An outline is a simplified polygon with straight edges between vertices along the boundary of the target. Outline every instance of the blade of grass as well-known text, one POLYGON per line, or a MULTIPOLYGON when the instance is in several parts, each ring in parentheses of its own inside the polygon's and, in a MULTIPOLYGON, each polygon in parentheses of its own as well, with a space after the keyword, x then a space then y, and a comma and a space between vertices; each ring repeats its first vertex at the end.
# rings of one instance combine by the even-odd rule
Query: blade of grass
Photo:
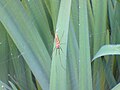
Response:
POLYGON ((93 61, 98 58, 102 56, 111 55, 120 55, 120 45, 119 44, 117 45, 106 45, 102 46, 98 52, 96 54, 92 60, 93 61))
POLYGON ((59 10, 60 6, 60 0, 50 0, 50 7, 52 8, 50 8, 52 20, 53 22, 53 27, 55 31, 56 27, 58 15, 59 10))
POLYGON ((91 5, 89 0, 88 1, 87 5, 88 4, 87 10, 88 8, 87 12, 88 10, 88 19, 89 31, 90 45, 90 49, 91 59, 93 56, 93 48, 94 50, 93 45, 93 37, 92 33, 93 35, 94 25, 94 21, 92 9, 92 5, 91 5))
POLYGON ((10 87, 6 84, 1 81, 0 82, 0 90, 12 90, 11 87, 10 87))
MULTIPOLYGON (((58 51, 57 55, 55 51, 53 52, 52 65, 51 73, 50 84, 50 90, 67 90, 66 73, 66 63, 67 57, 66 59, 67 53, 67 46, 68 34, 69 22, 70 14, 71 4, 71 0, 61 0, 59 13, 58 16, 57 24, 56 28, 56 32, 58 35, 60 39, 60 42, 65 44, 61 45, 62 51, 61 50, 59 55, 59 51, 58 51)), ((54 46, 55 48, 55 43, 54 46)))
POLYGON ((52 56, 51 53, 52 55, 52 50, 53 46, 52 48, 53 44, 53 36, 51 34, 50 29, 51 29, 49 25, 48 18, 49 20, 49 16, 47 19, 47 15, 49 15, 45 13, 44 4, 43 6, 42 0, 37 0, 33 1, 35 0, 30 0, 28 3, 26 0, 26 2, 28 9, 25 10, 30 13, 28 13, 29 15, 32 19, 32 21, 37 29, 44 43, 44 44, 46 47, 48 51, 50 56, 52 56))
POLYGON ((79 65, 79 89, 84 90, 93 90, 92 87, 92 83, 91 68, 90 54, 90 50, 89 37, 88 22, 87 4, 87 0, 79 0, 79 58, 80 56, 79 65))
POLYGON ((9 82, 13 90, 18 90, 14 84, 10 81, 9 82))
POLYGON ((13 75, 11 73, 10 75, 14 77, 15 77, 15 78, 17 81, 20 87, 18 88, 21 88, 21 90, 24 89, 34 90, 32 89, 36 90, 32 80, 32 76, 31 71, 28 66, 24 60, 23 56, 22 58, 22 53, 19 52, 19 51, 9 36, 8 38, 9 44, 11 55, 10 56, 12 60, 11 60, 13 64, 13 65, 15 71, 13 75))
MULTIPOLYGON (((92 5, 93 5, 94 21, 94 27, 92 35, 93 35, 93 49, 94 47, 93 52, 93 57, 97 51, 98 51, 100 47, 106 43, 106 22, 107 18, 106 20, 107 12, 107 0, 93 0, 92 5)), ((93 64, 93 78, 94 76, 93 81, 93 89, 100 88, 100 90, 104 90, 105 86, 105 79, 104 68, 102 66, 102 61, 100 60, 96 60, 93 64), (97 74, 99 77, 99 80, 97 80, 98 76, 97 78, 97 74), (97 83, 99 84, 101 85, 97 85, 97 83), (100 75, 98 75, 99 73, 100 75)))
POLYGON ((119 82, 116 86, 111 89, 112 90, 120 90, 120 84, 119 82))
POLYGON ((114 86, 116 85, 116 81, 112 72, 111 68, 110 67, 110 63, 112 62, 108 62, 107 64, 105 57, 102 57, 103 65, 103 66, 105 69, 104 70, 107 82, 110 89, 114 86))
POLYGON ((7 32, 6 32, 4 27, 2 23, 0 21, 0 73, 1 71, 0 76, 0 80, 7 84, 8 84, 8 72, 9 74, 8 70, 9 66, 8 68, 9 64, 8 62, 4 63, 5 61, 9 59, 9 52, 8 54, 9 50, 9 47, 7 39, 7 32))
POLYGON ((24 9, 19 1, 14 0, 10 1, 6 0, 0 0, 0 19, 3 24, 5 27, 7 31, 13 40, 17 47, 19 49, 23 56, 25 60, 35 76, 38 81, 41 85, 42 89, 47 90, 48 90, 49 86, 50 67, 50 61, 51 63, 50 57, 41 38, 38 33, 36 28, 33 24, 31 20, 27 15, 24 9), (19 14, 18 12, 19 10, 19 14))
POLYGON ((68 49, 67 53, 68 51, 67 55, 68 61, 67 59, 67 64, 68 68, 67 71, 67 80, 68 86, 67 90, 78 90, 79 88, 79 60, 78 62, 79 58, 79 51, 77 39, 74 29, 72 22, 73 23, 70 19, 69 35, 68 40, 68 48, 66 49, 68 49))
POLYGON ((71 20, 70 20, 73 25, 72 28, 74 28, 74 31, 76 35, 77 43, 79 40, 79 29, 78 31, 79 28, 78 23, 79 19, 78 21, 79 16, 78 12, 79 8, 79 5, 78 0, 72 0, 71 13, 71 18, 70 16, 71 20))
MULTIPOLYGON (((118 44, 120 43, 120 38, 119 40, 120 36, 120 30, 119 32, 120 28, 120 2, 117 0, 115 5, 115 9, 114 7, 115 11, 114 16, 115 24, 114 28, 115 26, 114 30, 115 34, 114 32, 115 39, 115 43, 119 43, 118 44)), ((119 73, 120 71, 120 59, 119 61, 120 56, 116 56, 116 59, 118 67, 119 73)), ((116 77, 118 75, 119 76, 119 74, 116 74, 116 77)), ((119 81, 120 79, 116 80, 119 81)), ((118 78, 119 78, 120 77, 118 77, 118 78)))

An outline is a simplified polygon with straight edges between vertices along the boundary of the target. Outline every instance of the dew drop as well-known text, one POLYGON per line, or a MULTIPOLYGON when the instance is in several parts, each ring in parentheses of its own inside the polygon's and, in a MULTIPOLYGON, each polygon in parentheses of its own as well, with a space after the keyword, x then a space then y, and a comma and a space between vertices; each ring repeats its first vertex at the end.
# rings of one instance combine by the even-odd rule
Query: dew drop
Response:
POLYGON ((3 84, 1 87, 4 88, 3 84))
POLYGON ((58 28, 57 27, 56 32, 58 32, 58 28))

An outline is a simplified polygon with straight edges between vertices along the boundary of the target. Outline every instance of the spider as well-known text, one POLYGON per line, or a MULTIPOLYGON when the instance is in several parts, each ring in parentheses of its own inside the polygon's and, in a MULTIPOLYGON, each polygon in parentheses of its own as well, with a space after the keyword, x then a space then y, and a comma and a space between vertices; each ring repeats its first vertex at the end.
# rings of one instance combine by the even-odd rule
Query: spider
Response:
MULTIPOLYGON (((65 70, 64 66, 62 64, 60 54, 60 49, 63 53, 62 47, 61 49, 61 44, 64 44, 62 43, 61 43, 57 33, 55 33, 55 40, 56 46, 55 44, 56 53, 57 55, 57 50, 58 50, 60 61, 62 68, 65 70)), ((63 37, 63 34, 62 35, 63 37)))

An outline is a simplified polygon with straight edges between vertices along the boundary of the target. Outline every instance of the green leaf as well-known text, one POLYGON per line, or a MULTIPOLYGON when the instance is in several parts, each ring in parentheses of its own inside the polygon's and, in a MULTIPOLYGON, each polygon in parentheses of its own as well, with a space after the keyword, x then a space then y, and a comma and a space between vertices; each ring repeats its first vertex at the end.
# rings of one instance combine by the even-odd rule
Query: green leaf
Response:
POLYGON ((12 90, 9 86, 1 81, 0 82, 0 90, 12 90))
POLYGON ((18 90, 15 85, 11 82, 9 81, 10 84, 13 89, 14 90, 18 90))
POLYGON ((79 59, 80 57, 79 62, 79 89, 84 90, 92 90, 92 78, 91 73, 92 75, 91 70, 91 66, 90 55, 90 51, 89 36, 88 24, 88 20, 87 5, 87 0, 79 0, 79 25, 78 23, 79 27, 79 59))
MULTIPOLYGON (((30 69, 26 63, 23 57, 22 58, 22 53, 19 52, 19 51, 13 42, 10 37, 8 37, 8 41, 11 55, 10 56, 12 63, 11 67, 15 68, 14 69, 14 72, 9 74, 17 80, 17 85, 18 83, 19 87, 21 90, 25 89, 34 90, 32 89, 36 90, 36 89, 33 83, 32 78, 32 74, 30 69), (26 87, 27 85, 27 89, 26 87)), ((10 67, 10 71, 11 73, 11 69, 10 67)))
MULTIPOLYGON (((92 36, 92 41, 93 43, 91 47, 92 49, 91 54, 92 52, 92 56, 94 56, 97 51, 98 51, 100 47, 106 43, 106 32, 107 30, 106 25, 107 27, 106 22, 107 18, 106 20, 107 14, 107 0, 92 0, 92 8, 93 14, 94 20, 93 18, 94 22, 94 27, 93 32, 89 35, 92 36)), ((93 82, 93 86, 94 84, 93 89, 99 88, 97 89, 101 90, 104 90, 105 86, 105 78, 104 69, 102 63, 102 61, 100 60, 96 60, 93 65, 92 68, 93 66, 93 77, 94 75, 93 82)))
POLYGON ((73 28, 76 35, 77 43, 79 40, 79 29, 78 31, 79 27, 78 25, 79 19, 78 21, 79 14, 78 16, 79 11, 78 13, 79 8, 78 7, 79 5, 78 0, 72 0, 71 14, 70 20, 71 22, 71 24, 73 24, 71 28, 70 26, 70 29, 73 28))
POLYGON ((71 0, 61 0, 59 12, 58 17, 56 29, 56 35, 57 33, 61 44, 61 46, 60 44, 61 49, 57 49, 55 46, 55 42, 54 45, 55 50, 53 50, 52 65, 51 73, 50 84, 50 90, 67 90, 66 74, 66 64, 67 56, 66 58, 67 54, 67 46, 68 34, 69 22, 70 14, 71 4, 71 0))
POLYGON ((41 85, 42 89, 47 90, 48 90, 49 86, 50 67, 51 59, 45 46, 37 30, 32 21, 26 13, 26 12, 23 7, 20 1, 12 0, 13 1, 4 0, 0 0, 0 19, 3 24, 5 27, 10 36, 14 42, 24 58, 26 62, 32 71, 34 75, 38 81, 41 85))
POLYGON ((50 31, 51 31, 52 28, 50 28, 48 20, 49 20, 49 17, 47 17, 48 13, 45 13, 45 10, 44 5, 42 0, 35 0, 37 1, 32 0, 28 2, 26 2, 28 9, 25 10, 28 12, 30 13, 28 13, 32 20, 31 22, 34 23, 34 24, 40 35, 43 41, 45 46, 46 46, 47 51, 48 51, 50 56, 52 56, 51 53, 52 55, 53 41, 53 37, 50 31))
POLYGON ((88 12, 88 20, 89 30, 90 44, 90 49, 91 59, 93 56, 93 49, 94 51, 93 44, 93 39, 94 35, 93 37, 94 26, 94 22, 95 24, 93 16, 92 7, 89 0, 88 1, 88 8, 87 6, 88 12))
POLYGON ((0 21, 0 73, 1 71, 0 76, 0 80, 7 84, 8 82, 8 75, 9 71, 8 73, 9 64, 8 62, 9 56, 9 47, 7 39, 7 32, 6 32, 4 27, 2 23, 0 21))
POLYGON ((120 84, 119 82, 116 86, 111 89, 112 90, 120 90, 120 84))
POLYGON ((120 55, 120 45, 119 44, 117 45, 106 45, 102 46, 98 52, 96 54, 92 60, 93 61, 98 58, 102 56, 111 55, 120 55))
POLYGON ((60 6, 60 0, 50 0, 50 7, 52 8, 50 8, 52 20, 53 22, 53 27, 55 31, 56 28, 57 21, 58 17, 58 14, 60 6))
POLYGON ((79 86, 79 60, 78 62, 79 58, 79 49, 76 35, 74 29, 73 23, 71 19, 70 22, 69 32, 68 41, 68 46, 67 49, 68 49, 67 53, 68 51, 67 56, 67 67, 68 65, 67 74, 67 90, 78 90, 79 86))

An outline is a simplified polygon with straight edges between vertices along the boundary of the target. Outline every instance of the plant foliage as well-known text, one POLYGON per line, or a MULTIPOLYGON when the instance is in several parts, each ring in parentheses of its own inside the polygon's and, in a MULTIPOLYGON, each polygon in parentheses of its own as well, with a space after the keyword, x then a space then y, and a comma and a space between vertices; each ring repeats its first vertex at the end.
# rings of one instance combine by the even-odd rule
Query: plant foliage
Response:
POLYGON ((120 0, 0 0, 0 90, 36 90, 111 90, 119 90, 120 88, 118 83, 120 82, 120 59, 120 44, 120 30, 120 0))

